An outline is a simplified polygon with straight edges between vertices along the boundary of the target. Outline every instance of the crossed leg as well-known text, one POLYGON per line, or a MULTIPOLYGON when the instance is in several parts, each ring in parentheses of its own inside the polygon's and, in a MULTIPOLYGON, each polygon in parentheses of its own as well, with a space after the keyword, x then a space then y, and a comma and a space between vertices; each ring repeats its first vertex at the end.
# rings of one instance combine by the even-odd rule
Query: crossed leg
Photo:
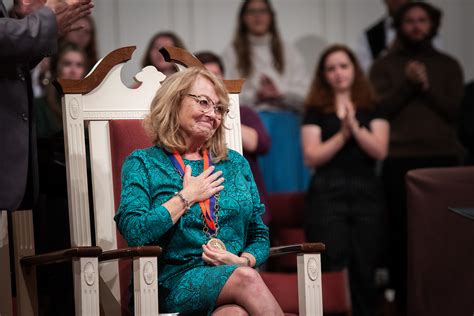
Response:
POLYGON ((216 307, 218 306, 213 315, 258 315, 283 315, 283 312, 272 294, 265 284, 258 272, 254 269, 247 267, 238 267, 231 275, 222 289, 217 299, 216 307))

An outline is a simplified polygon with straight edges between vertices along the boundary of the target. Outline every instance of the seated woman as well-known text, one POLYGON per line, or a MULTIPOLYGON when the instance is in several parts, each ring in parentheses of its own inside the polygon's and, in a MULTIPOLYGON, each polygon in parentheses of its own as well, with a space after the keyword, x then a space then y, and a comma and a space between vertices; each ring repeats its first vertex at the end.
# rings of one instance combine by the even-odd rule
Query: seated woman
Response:
POLYGON ((159 260, 160 307, 162 312, 199 313, 218 315, 282 315, 281 309, 257 271, 251 268, 260 265, 266 260, 269 252, 268 228, 263 224, 261 216, 264 211, 247 161, 239 154, 226 148, 224 135, 229 99, 224 84, 206 69, 190 68, 167 77, 152 102, 150 114, 145 118, 144 125, 151 135, 155 146, 133 152, 124 162, 122 174, 122 194, 120 207, 115 219, 119 229, 130 246, 159 244, 164 250, 159 260))

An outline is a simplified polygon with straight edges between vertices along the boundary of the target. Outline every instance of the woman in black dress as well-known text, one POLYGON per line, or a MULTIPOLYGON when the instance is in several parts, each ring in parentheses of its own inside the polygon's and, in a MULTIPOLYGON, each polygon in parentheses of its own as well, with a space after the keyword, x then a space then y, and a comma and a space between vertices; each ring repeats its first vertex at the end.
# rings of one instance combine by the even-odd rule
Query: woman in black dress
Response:
POLYGON ((306 225, 306 237, 308 241, 322 241, 328 247, 322 258, 322 268, 326 271, 340 270, 347 267, 349 271, 354 315, 372 315, 374 307, 374 271, 377 260, 384 205, 382 189, 375 173, 376 161, 384 159, 387 154, 389 134, 389 124, 376 107, 375 96, 354 55, 350 49, 341 45, 334 45, 325 50, 318 64, 306 105, 306 110, 302 128, 302 140, 305 163, 315 170, 307 196, 308 201, 305 219, 306 225))

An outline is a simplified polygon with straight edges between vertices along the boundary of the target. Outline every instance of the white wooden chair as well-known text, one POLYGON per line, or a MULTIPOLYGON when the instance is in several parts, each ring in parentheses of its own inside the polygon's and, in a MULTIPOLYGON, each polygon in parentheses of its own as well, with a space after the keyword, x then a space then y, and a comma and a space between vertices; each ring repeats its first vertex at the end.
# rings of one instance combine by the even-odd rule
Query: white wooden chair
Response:
MULTIPOLYGON (((59 80, 59 86, 62 91, 63 120, 66 152, 66 161, 71 242, 74 246, 87 247, 94 245, 101 248, 103 252, 98 258, 89 257, 76 260, 73 267, 74 272, 76 315, 117 315, 126 309, 123 305, 127 301, 120 289, 128 286, 120 274, 121 267, 116 259, 131 257, 133 262, 135 315, 158 315, 157 257, 162 249, 158 247, 146 247, 120 248, 118 235, 113 217, 118 206, 114 193, 119 189, 116 183, 114 188, 114 159, 111 153, 112 147, 110 127, 115 122, 126 120, 140 120, 148 113, 151 101, 165 76, 151 66, 145 67, 135 77, 141 84, 137 89, 131 89, 125 86, 120 77, 123 64, 131 58, 134 47, 125 47, 114 51, 98 63, 87 77, 81 81, 59 80), (92 181, 93 211, 89 210, 89 200, 87 166, 87 159, 90 159, 92 181), (86 131, 89 136, 90 158, 86 154, 86 131)), ((319 252, 325 248, 322 244, 291 245, 270 250, 274 254, 298 252, 299 310, 301 315, 322 315, 320 259, 319 252)), ((242 153, 239 104, 239 94, 242 81, 226 81, 226 86, 230 94, 231 103, 226 140, 229 147, 242 153)), ((174 62, 179 69, 188 66, 204 67, 196 58, 182 49, 169 47, 161 50, 166 60, 174 62)))

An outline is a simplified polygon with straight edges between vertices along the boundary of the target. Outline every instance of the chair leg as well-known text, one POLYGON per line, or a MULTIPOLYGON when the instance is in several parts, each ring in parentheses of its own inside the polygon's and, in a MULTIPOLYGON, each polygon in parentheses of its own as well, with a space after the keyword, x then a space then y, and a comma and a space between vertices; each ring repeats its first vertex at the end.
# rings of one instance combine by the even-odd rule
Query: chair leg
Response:
POLYGON ((323 316, 322 292, 321 273, 321 265, 320 254, 299 254, 297 257, 298 290, 299 310, 299 315, 304 316, 306 315, 310 316, 323 316))
POLYGON ((0 315, 13 316, 12 293, 11 289, 10 264, 9 239, 8 236, 8 215, 7 211, 0 211, 0 315))
POLYGON ((100 316, 99 299, 99 282, 98 257, 84 257, 82 258, 73 259, 74 288, 75 302, 75 315, 92 316, 100 316))
POLYGON ((134 289, 134 294, 135 316, 151 316, 158 315, 158 289, 157 280, 158 274, 157 261, 157 257, 139 257, 133 259, 134 289))
POLYGON ((24 269, 20 264, 20 259, 23 257, 33 255, 35 255, 33 221, 33 215, 32 210, 23 210, 19 211, 11 212, 12 218, 12 222, 15 265, 16 277, 16 285, 18 314, 22 316, 29 315, 38 315, 37 289, 36 280, 36 272, 34 268, 30 269, 24 269))

